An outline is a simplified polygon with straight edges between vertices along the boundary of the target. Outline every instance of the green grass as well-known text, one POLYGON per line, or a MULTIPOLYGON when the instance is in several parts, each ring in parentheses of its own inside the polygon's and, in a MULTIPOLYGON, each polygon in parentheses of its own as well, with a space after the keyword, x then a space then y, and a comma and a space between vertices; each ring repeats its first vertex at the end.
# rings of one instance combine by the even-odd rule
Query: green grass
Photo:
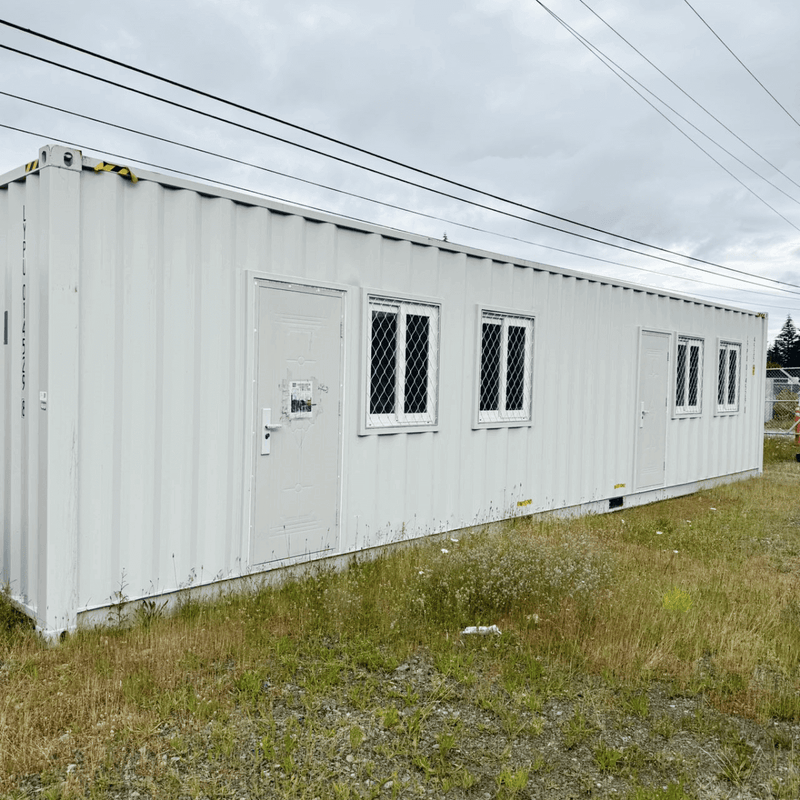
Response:
POLYGON ((31 637, 34 630, 34 626, 31 620, 14 606, 10 598, 8 587, 1 587, 0 592, 0 648, 6 648, 11 647, 31 637))
POLYGON ((794 436, 773 436, 764 438, 764 466, 794 461, 796 452, 800 452, 800 448, 795 443, 794 436))
MULTIPOLYGON (((56 648, 43 645, 4 594, 0 594, 0 794, 17 792, 21 775, 51 776, 60 796, 113 795, 121 764, 133 764, 163 796, 227 796, 224 787, 242 773, 267 782, 274 796, 325 797, 404 796, 415 791, 523 797, 531 781, 556 782, 554 764, 537 753, 544 730, 596 774, 630 779, 629 798, 690 798, 689 784, 668 765, 659 784, 637 783, 639 770, 657 762, 636 747, 605 738, 610 727, 646 726, 652 747, 677 748, 685 735, 719 743, 711 759, 715 776, 733 786, 747 786, 762 764, 749 743, 727 731, 719 712, 780 723, 800 721, 800 518, 797 503, 800 476, 793 441, 765 440, 766 477, 723 486, 657 504, 576 520, 517 520, 497 532, 458 536, 459 542, 428 541, 367 560, 357 559, 341 574, 317 565, 281 586, 221 595, 210 603, 185 600, 171 616, 154 603, 108 627, 76 632, 56 648), (653 706, 653 682, 671 686, 675 697, 702 698, 707 705, 679 718, 653 706), (498 624, 503 636, 459 636, 463 625, 498 624), (490 740, 492 756, 477 755, 482 740, 490 740), (471 723, 443 710, 464 710, 471 723), (322 774, 318 764, 342 765, 322 774), (556 719, 553 703, 567 710, 556 719)), ((793 755, 794 740, 772 749, 786 759, 793 755)))

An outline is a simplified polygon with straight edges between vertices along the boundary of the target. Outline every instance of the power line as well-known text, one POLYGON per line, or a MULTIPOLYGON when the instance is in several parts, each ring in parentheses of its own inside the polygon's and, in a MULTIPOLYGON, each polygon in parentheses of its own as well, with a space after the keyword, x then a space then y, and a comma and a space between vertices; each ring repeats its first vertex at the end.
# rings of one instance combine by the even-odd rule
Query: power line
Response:
MULTIPOLYGON (((721 269, 747 275, 752 274, 739 270, 611 232, 544 211, 452 180, 389 158, 254 109, 174 81, 95 52, 16 24, 0 19, 1 24, 154 79, 287 126, 414 172, 516 207, 624 241, 721 269)), ((402 183, 498 213, 504 213, 511 217, 580 238, 671 263, 675 262, 625 247, 515 215, 405 179, 372 168, 274 135, 126 85, 0 43, 1 48, 95 80, 145 96, 272 139, 402 183)), ((800 286, 764 277, 765 281, 800 288, 800 286)))
MULTIPOLYGON (((166 99, 132 87, 128 87, 106 78, 96 76, 73 67, 59 64, 43 57, 25 53, 7 45, 0 44, 0 48, 8 50, 94 79, 172 105, 251 132, 256 133, 359 168, 369 172, 396 180, 404 184, 483 209, 547 229, 599 244, 683 267, 690 266, 665 257, 644 252, 636 249, 558 227, 506 211, 406 179, 384 173, 370 167, 296 143, 239 123, 166 99)), ((770 283, 783 284, 799 290, 800 286, 770 278, 755 276, 751 273, 678 253, 675 254, 681 257, 732 272, 759 278, 770 283)), ((664 252, 674 252, 632 240, 628 240, 664 252)), ((719 273, 696 266, 695 269, 719 276, 719 273)), ((507 201, 513 205, 521 205, 507 201)))
MULTIPOLYGON (((286 178, 407 213, 414 214, 479 232, 511 239, 524 243, 612 264, 626 268, 662 275, 669 275, 658 271, 612 261, 538 243, 480 228, 411 209, 402 206, 344 190, 243 160, 146 132, 130 127, 20 96, 0 90, 0 95, 8 97, 96 123, 183 148, 286 178)), ((763 283, 723 274, 689 264, 682 263, 615 245, 613 246, 647 257, 661 260, 683 268, 710 274, 717 278, 732 280, 757 286, 761 288, 767 288, 763 283)), ((483 205, 482 208, 523 221, 531 222, 525 218, 483 205)), ((704 285, 717 285, 686 276, 671 276, 679 279, 700 283, 704 285)), ((51 138, 44 134, 38 134, 8 125, 1 126, 33 135, 38 135, 51 138)), ((766 282, 774 280, 737 270, 736 271, 766 282)), ((777 286, 775 290, 793 294, 800 294, 792 289, 777 286)), ((573 232, 565 231, 569 235, 589 238, 573 232)), ((774 297, 775 295, 764 292, 765 296, 774 297)), ((167 167, 156 166, 160 169, 171 169, 167 167)), ((273 199, 283 201, 282 198, 273 197, 273 199)))
MULTIPOLYGON (((727 303, 742 306, 743 310, 755 310, 753 309, 747 309, 747 306, 735 300, 726 299, 698 292, 694 296, 701 298, 721 301, 727 303)), ((757 307, 759 309, 772 309, 791 312, 793 306, 789 305, 783 305, 779 306, 768 304, 760 303, 757 307)))
MULTIPOLYGON (((536 242, 420 211, 304 178, 203 148, 157 135, 43 102, 0 90, 0 95, 116 129, 244 166, 353 198, 395 210, 481 233, 620 267, 665 276, 709 286, 720 286, 710 282, 687 276, 678 276, 639 266, 632 265, 536 242)), ((748 290, 751 294, 757 294, 777 299, 773 293, 748 290)), ((740 281, 737 277, 714 274, 727 280, 740 281)), ((686 269, 698 269, 691 265, 679 265, 686 269)), ((789 289, 778 288, 775 290, 791 293, 789 289)), ((297 202, 274 197, 283 202, 297 202)), ((17 128, 12 129, 30 133, 17 128)), ((42 134, 46 138, 52 138, 42 134)))
POLYGON ((725 48, 759 85, 799 128, 800 123, 769 90, 744 63, 722 39, 710 25, 697 11, 688 0, 684 0, 684 2, 725 48))
POLYGON ((800 228, 792 222, 725 166, 694 139, 658 108, 620 74, 621 72, 643 88, 677 116, 708 139, 741 164, 781 192, 794 202, 800 203, 770 181, 759 174, 755 170, 710 137, 650 90, 574 29, 540 0, 535 1, 575 38, 588 49, 610 70, 679 132, 744 188, 789 225, 800 233, 800 228))
MULTIPOLYGON (((77 114, 92 121, 110 125, 137 134, 196 151, 299 181, 415 215, 463 228, 575 256, 605 263, 627 269, 655 274, 663 277, 726 289, 762 295, 777 300, 783 299, 777 295, 753 290, 722 286, 687 276, 672 275, 643 267, 620 263, 598 257, 534 242, 494 231, 484 229, 441 217, 366 197, 266 168, 237 159, 125 127, 77 114)), ((300 205, 310 210, 330 214, 330 210, 287 199, 249 188, 147 161, 136 159, 122 154, 106 152, 105 156, 120 159, 128 163, 136 163, 228 188, 246 192, 275 201, 300 205)), ((60 141, 79 149, 90 149, 102 152, 96 148, 74 142, 70 142, 38 132, 31 131, 0 122, 0 127, 37 137, 60 141)), ((337 215, 353 221, 365 224, 374 224, 367 220, 339 213, 337 215)), ((719 296, 698 294, 698 296, 717 300, 726 303, 736 302, 719 296)), ((752 283, 739 278, 717 275, 730 280, 752 283)), ((763 303, 761 307, 773 307, 785 310, 788 306, 769 306, 763 303)), ((778 288, 775 290, 791 293, 789 289, 778 288)), ((701 269, 688 265, 681 265, 688 269, 701 269)), ((669 291, 655 287, 647 287, 659 291, 669 291)))
POLYGON ((800 184, 793 179, 753 147, 691 95, 643 53, 596 11, 584 0, 579 0, 591 13, 614 33, 686 97, 755 155, 799 189, 800 184))

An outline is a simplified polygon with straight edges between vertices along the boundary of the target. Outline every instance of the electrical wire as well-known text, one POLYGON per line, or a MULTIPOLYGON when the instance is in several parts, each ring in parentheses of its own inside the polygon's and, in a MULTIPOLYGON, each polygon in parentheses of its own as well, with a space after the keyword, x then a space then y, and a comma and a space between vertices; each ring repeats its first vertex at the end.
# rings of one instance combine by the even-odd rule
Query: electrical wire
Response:
POLYGON ((744 63, 722 39, 711 26, 697 11, 688 0, 684 0, 685 3, 698 18, 733 57, 785 113, 794 123, 800 127, 800 123, 786 108, 769 90, 744 63))
MULTIPOLYGON (((119 127, 127 131, 213 156, 258 169, 263 169, 268 172, 361 199, 408 213, 463 228, 539 247, 628 269, 650 273, 680 281, 687 281, 734 291, 745 291, 749 294, 758 294, 777 300, 782 299, 779 295, 734 287, 722 286, 687 276, 672 275, 643 267, 620 263, 594 256, 538 243, 474 226, 362 196, 293 176, 199 148, 113 124, 107 123, 115 127, 119 127)), ((279 202, 297 205, 316 212, 331 214, 330 210, 269 194, 261 191, 151 162, 141 160, 117 153, 105 152, 104 156, 120 159, 128 163, 135 163, 239 191, 247 192, 254 195, 279 202)), ((88 145, 81 144, 2 123, 0 127, 33 136, 61 142, 77 149, 103 151, 88 145)), ((371 221, 337 212, 336 215, 363 224, 376 224, 371 221)), ((728 298, 697 294, 700 296, 726 303, 737 302, 728 298)), ((773 306, 762 303, 760 307, 779 308, 786 311, 787 306, 773 306)), ((668 292, 669 290, 657 287, 647 287, 656 291, 668 292)), ((727 276, 718 276, 730 280, 741 281, 741 279, 727 276)), ((790 292, 790 290, 778 288, 776 291, 790 292)), ((685 268, 698 269, 685 264, 685 268)), ((105 124, 101 120, 88 119, 105 124)), ((4 96, 9 93, 1 92, 4 96)))
MULTIPOLYGON (((8 97, 123 131, 224 160, 282 177, 403 212, 428 218, 467 229, 561 252, 600 261, 622 267, 656 274, 669 276, 669 273, 621 263, 564 249, 538 243, 470 225, 373 198, 293 175, 240 159, 122 125, 0 90, 0 96, 8 97)), ((720 278, 747 283, 767 289, 763 284, 744 280, 734 276, 728 276, 693 266, 672 261, 668 262, 684 268, 708 273, 720 278)), ((671 276, 705 285, 719 285, 686 276, 671 276)), ((10 129, 51 138, 43 134, 37 134, 7 125, 2 126, 10 129)), ((775 291, 799 294, 789 289, 776 287, 775 291)), ((752 293, 762 294, 769 297, 775 297, 772 293, 748 290, 752 293)), ((277 197, 271 198, 283 202, 296 202, 277 197)), ((158 169, 170 169, 159 165, 158 169)))
MULTIPOLYGON (((483 196, 592 231, 655 250, 721 269, 748 275, 749 273, 628 237, 585 224, 472 187, 403 163, 276 117, 146 71, 126 63, 16 24, 0 18, 0 24, 121 67, 174 86, 279 123, 381 160, 483 196)), ((110 80, 0 43, 0 48, 130 91, 232 125, 358 168, 385 177, 437 194, 501 213, 498 209, 400 178, 313 148, 199 110, 110 80)), ((513 217, 550 229, 642 255, 648 255, 635 250, 599 240, 533 220, 508 214, 513 217)), ((770 283, 781 283, 796 288, 800 286, 775 279, 762 278, 770 283)))
MULTIPOLYGON (((139 136, 251 168, 346 196, 392 209, 481 233, 522 243, 630 269, 676 278, 709 286, 720 285, 687 276, 676 276, 643 267, 618 262, 540 243, 467 224, 370 197, 304 178, 203 148, 88 115, 0 90, 0 95, 126 132, 139 136)), ((771 293, 748 290, 752 294, 758 294, 773 298, 779 297, 771 293)), ((727 280, 740 281, 737 277, 714 274, 727 280)), ((691 265, 680 265, 686 269, 697 269, 691 265)), ((788 289, 779 288, 775 290, 791 293, 788 289)), ((297 202, 275 197, 282 202, 297 202)))
MULTIPOLYGON (((358 165, 361 169, 397 180, 404 184, 417 188, 488 211, 581 239, 664 262, 686 267, 690 266, 666 257, 640 251, 636 249, 565 229, 535 220, 446 192, 405 179, 387 175, 364 165, 358 165)), ((124 86, 109 79, 91 75, 75 68, 61 65, 39 56, 31 55, 31 57, 96 79, 180 107, 228 124, 312 151, 338 161, 353 164, 345 159, 318 151, 305 145, 301 145, 238 123, 226 120, 215 115, 185 106, 174 101, 156 97, 140 90, 124 86)), ((689 256, 678 255, 693 261, 707 264, 734 273, 756 277, 763 281, 787 286, 800 290, 800 285, 793 284, 776 279, 759 276, 751 273, 689 256)), ((694 269, 721 277, 718 272, 695 266, 694 269)), ((0 48, 28 55, 6 45, 0 44, 0 48)), ((744 282, 748 282, 763 287, 764 284, 740 279, 744 282)), ((644 243, 645 248, 651 246, 644 243)), ((655 249, 673 252, 659 248, 655 249)))
POLYGON ((659 98, 608 56, 579 33, 554 12, 541 0, 534 0, 575 38, 591 52, 614 74, 646 102, 671 125, 746 190, 793 228, 800 233, 800 228, 792 222, 725 166, 656 106, 619 73, 622 73, 643 88, 677 116, 715 144, 727 154, 792 200, 800 205, 799 201, 789 195, 721 145, 715 141, 668 104, 659 98))
POLYGON ((753 147, 691 95, 633 44, 584 0, 579 0, 590 12, 633 50, 688 99, 761 160, 795 186, 800 189, 800 184, 793 179, 753 147))

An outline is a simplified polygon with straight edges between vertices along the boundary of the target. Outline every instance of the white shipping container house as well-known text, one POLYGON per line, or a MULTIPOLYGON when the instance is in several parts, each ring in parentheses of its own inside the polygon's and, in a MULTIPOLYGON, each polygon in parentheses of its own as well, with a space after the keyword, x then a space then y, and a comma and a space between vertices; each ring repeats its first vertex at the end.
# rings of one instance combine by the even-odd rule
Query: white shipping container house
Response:
POLYGON ((37 161, 0 177, 0 296, 3 313, 0 577, 22 608, 50 635, 103 616, 122 584, 131 599, 168 595, 187 585, 207 587, 282 567, 525 514, 599 512, 693 492, 712 483, 758 475, 762 466, 766 317, 701 300, 494 254, 169 177, 114 168, 66 147, 42 147, 37 161))

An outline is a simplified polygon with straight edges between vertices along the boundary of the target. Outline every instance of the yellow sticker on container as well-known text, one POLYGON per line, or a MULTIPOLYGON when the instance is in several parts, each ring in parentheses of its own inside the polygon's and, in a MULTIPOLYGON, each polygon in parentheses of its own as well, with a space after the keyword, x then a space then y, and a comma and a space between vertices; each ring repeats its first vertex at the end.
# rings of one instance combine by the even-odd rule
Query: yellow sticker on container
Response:
POLYGON ((616 489, 625 488, 626 484, 624 483, 619 483, 614 485, 614 489, 616 489))
POLYGON ((525 499, 527 500, 518 501, 517 503, 517 507, 522 507, 527 506, 532 504, 532 499, 525 499))

